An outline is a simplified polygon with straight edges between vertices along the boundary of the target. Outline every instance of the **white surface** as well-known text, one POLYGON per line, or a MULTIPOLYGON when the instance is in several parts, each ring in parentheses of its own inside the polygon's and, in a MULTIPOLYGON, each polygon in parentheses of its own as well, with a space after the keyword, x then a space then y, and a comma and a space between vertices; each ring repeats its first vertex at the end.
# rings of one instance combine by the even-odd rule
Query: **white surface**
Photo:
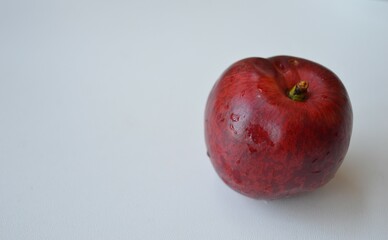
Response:
POLYGON ((284 3, 252 1, 190 1, 20 1, 2 0, 0 4, 0 239, 286 239, 386 239, 388 235, 387 150, 388 135, 387 112, 388 1, 335 1, 284 3), (212 86, 223 70, 236 60, 251 56, 267 57, 279 54, 295 55, 316 61, 330 68, 340 76, 348 90, 354 109, 354 127, 350 150, 335 179, 319 191, 289 199, 271 202, 257 201, 239 195, 224 185, 215 173, 206 155, 203 133, 203 115, 206 99, 212 86))

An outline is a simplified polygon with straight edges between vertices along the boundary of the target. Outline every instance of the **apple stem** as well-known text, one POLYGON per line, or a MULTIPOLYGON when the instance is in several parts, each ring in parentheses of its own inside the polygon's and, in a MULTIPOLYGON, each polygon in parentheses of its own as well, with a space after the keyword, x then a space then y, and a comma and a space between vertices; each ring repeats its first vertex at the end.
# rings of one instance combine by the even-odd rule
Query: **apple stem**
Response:
POLYGON ((305 81, 301 81, 299 82, 289 90, 288 95, 289 98, 295 101, 303 101, 305 100, 307 96, 308 82, 305 81))

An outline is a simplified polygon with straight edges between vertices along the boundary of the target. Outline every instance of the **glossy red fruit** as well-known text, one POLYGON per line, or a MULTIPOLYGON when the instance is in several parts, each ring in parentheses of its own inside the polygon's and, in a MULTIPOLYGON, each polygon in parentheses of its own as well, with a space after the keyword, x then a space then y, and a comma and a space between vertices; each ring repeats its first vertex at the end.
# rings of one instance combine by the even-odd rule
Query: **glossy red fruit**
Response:
POLYGON ((207 102, 205 114, 205 135, 208 154, 216 171, 225 183, 238 192, 250 197, 264 199, 274 199, 314 190, 331 180, 345 157, 349 145, 352 129, 352 113, 351 104, 346 89, 336 75, 325 67, 305 59, 288 56, 278 56, 270 58, 249 58, 238 61, 228 68, 214 85, 207 102))

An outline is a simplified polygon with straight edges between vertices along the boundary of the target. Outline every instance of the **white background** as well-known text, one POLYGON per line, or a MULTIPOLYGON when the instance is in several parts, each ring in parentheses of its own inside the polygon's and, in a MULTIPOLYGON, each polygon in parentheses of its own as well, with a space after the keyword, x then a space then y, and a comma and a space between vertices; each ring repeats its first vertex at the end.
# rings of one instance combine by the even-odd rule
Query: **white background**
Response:
POLYGON ((0 239, 313 239, 386 239, 388 235, 387 174, 388 114, 388 1, 306 1, 302 2, 248 1, 79 1, 36 1, 0 0, 0 239), (327 66, 341 78, 348 90, 354 109, 354 125, 351 145, 345 161, 334 180, 315 192, 288 199, 268 202, 249 199, 230 190, 217 176, 206 155, 203 132, 203 116, 205 103, 210 89, 223 70, 238 59, 253 56, 268 57, 280 54, 293 55, 310 59, 327 66))

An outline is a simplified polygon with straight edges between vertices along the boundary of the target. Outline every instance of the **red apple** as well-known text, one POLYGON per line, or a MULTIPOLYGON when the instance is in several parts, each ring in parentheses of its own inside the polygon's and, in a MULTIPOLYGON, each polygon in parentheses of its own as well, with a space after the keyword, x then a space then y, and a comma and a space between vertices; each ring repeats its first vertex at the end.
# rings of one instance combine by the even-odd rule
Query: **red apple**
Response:
POLYGON ((288 56, 278 56, 269 58, 249 58, 238 61, 228 68, 214 85, 207 102, 205 114, 205 136, 208 154, 217 173, 226 184, 238 192, 250 197, 262 199, 274 199, 314 190, 331 180, 342 163, 348 149, 352 130, 352 108, 346 89, 337 76, 327 68, 309 60, 288 56))

